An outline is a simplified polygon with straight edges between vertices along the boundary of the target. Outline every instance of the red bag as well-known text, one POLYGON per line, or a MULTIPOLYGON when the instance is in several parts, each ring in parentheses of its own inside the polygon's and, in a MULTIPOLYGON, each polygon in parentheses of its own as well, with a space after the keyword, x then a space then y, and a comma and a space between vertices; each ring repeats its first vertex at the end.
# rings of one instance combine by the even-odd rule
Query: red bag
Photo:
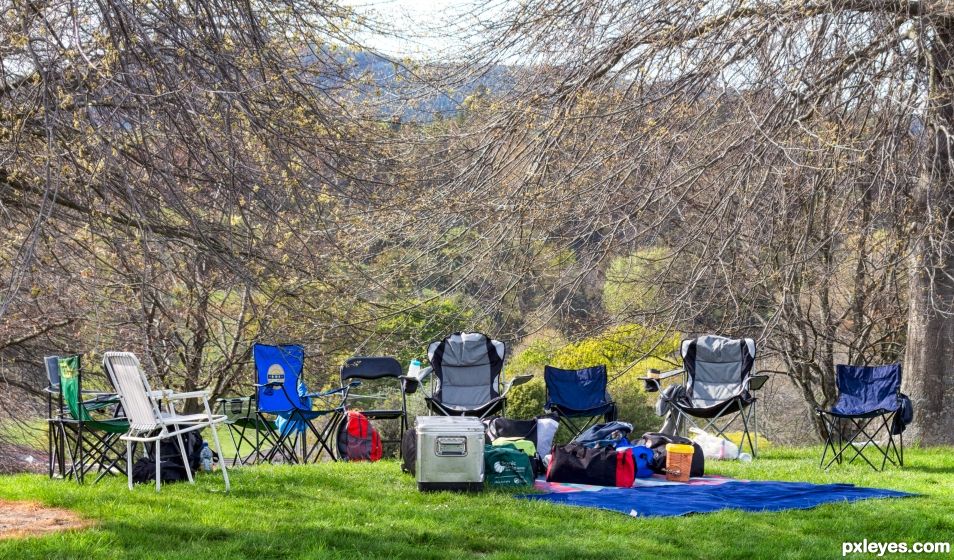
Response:
POLYGON ((383 450, 381 439, 379 434, 365 415, 358 411, 349 410, 341 423, 337 437, 337 446, 338 458, 347 461, 377 461, 382 458, 383 450))
POLYGON ((635 479, 636 469, 635 460, 631 448, 622 451, 618 451, 616 455, 616 487, 631 487, 635 479))

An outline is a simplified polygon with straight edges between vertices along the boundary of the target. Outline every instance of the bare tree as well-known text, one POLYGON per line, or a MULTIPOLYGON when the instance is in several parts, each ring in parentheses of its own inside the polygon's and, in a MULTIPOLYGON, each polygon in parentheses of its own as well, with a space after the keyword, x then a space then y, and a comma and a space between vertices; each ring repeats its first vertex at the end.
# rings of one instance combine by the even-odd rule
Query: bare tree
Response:
POLYGON ((950 157, 952 110, 950 35, 954 15, 948 3, 864 0, 717 2, 523 2, 498 17, 489 13, 484 68, 513 59, 530 61, 535 71, 520 82, 482 134, 481 161, 454 179, 463 188, 510 180, 510 197, 544 206, 580 194, 573 215, 585 215, 585 224, 546 229, 546 235, 586 239, 597 263, 623 248, 655 243, 668 229, 675 262, 684 269, 680 298, 655 311, 656 323, 686 329, 720 327, 733 332, 757 330, 782 353, 791 370, 808 361, 819 381, 811 387, 812 400, 831 401, 832 357, 859 359, 897 356, 898 325, 881 313, 870 315, 871 305, 898 306, 898 299, 874 304, 868 291, 909 271, 904 387, 918 409, 913 436, 926 444, 952 441, 951 395, 952 309, 952 189, 950 157), (801 261, 779 268, 780 277, 768 278, 781 292, 767 314, 735 279, 763 274, 742 251, 767 250, 787 238, 794 242, 785 258, 829 264, 810 276, 801 261), (900 244, 879 249, 902 253, 878 256, 880 270, 870 270, 872 241, 887 230, 900 244), (825 350, 823 359, 810 349, 817 346, 776 327, 800 323, 825 350), (847 271, 838 259, 850 248, 856 268, 847 271), (835 305, 834 291, 853 284, 848 296, 835 305), (803 236, 774 235, 795 224, 803 236), (885 345, 872 355, 872 344, 885 337, 885 345), (683 223, 679 236, 671 225, 683 223))

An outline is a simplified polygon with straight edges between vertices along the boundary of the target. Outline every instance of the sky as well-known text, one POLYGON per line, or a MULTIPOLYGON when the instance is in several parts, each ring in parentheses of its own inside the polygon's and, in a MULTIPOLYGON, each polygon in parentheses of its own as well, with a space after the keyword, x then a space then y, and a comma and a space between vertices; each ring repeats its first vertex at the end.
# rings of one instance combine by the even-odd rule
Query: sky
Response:
POLYGON ((393 36, 363 32, 358 38, 370 47, 390 55, 423 58, 435 56, 445 51, 460 47, 466 30, 473 29, 466 15, 477 6, 485 6, 492 3, 472 0, 339 0, 340 4, 353 8, 362 13, 366 12, 376 15, 375 19, 394 30, 393 36))

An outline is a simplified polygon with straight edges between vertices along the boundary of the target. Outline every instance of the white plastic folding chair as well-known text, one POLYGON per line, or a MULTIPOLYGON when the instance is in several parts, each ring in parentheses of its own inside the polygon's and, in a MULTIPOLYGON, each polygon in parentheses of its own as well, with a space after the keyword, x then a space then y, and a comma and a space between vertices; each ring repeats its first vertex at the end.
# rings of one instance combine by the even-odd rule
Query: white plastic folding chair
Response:
MULTIPOLYGON (((137 357, 130 352, 107 352, 104 357, 104 365, 113 382, 130 425, 130 431, 119 438, 127 442, 127 468, 129 489, 133 489, 132 470, 132 442, 155 443, 156 467, 156 492, 161 489, 161 462, 158 450, 160 441, 175 437, 178 441, 189 483, 194 481, 181 434, 210 427, 219 458, 224 458, 217 432, 217 424, 226 421, 226 415, 213 415, 208 400, 208 394, 204 391, 177 393, 170 390, 152 389, 137 357), (203 403, 204 413, 180 415, 175 411, 174 402, 198 397, 203 403), (166 410, 162 410, 161 404, 163 400, 167 403, 166 410)), ((227 492, 231 488, 224 460, 219 460, 227 492)))

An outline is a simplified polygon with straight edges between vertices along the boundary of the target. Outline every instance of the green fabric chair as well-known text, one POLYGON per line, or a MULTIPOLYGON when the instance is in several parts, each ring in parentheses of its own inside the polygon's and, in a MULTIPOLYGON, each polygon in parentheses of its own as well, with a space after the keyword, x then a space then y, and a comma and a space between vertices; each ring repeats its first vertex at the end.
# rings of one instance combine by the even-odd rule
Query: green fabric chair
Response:
POLYGON ((119 400, 114 394, 89 392, 83 390, 79 355, 58 358, 59 382, 63 408, 59 421, 63 451, 60 455, 69 459, 71 466, 64 474, 82 483, 89 472, 98 471, 97 481, 115 469, 125 474, 122 445, 118 436, 127 432, 129 428, 128 420, 117 415, 119 400), (105 413, 111 407, 115 411, 112 418, 93 417, 92 412, 105 413), (95 397, 90 400, 83 400, 84 395, 95 397))
POLYGON ((232 466, 260 463, 267 455, 276 442, 277 428, 274 421, 257 415, 252 397, 233 397, 217 399, 217 413, 226 416, 225 422, 235 451, 235 456, 232 461, 232 466))

